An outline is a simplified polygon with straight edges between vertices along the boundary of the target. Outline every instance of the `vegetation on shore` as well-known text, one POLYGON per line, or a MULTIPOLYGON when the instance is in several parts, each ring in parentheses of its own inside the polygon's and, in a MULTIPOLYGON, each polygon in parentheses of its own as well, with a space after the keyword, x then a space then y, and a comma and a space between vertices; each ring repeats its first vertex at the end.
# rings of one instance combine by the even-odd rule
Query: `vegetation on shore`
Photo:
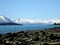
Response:
POLYGON ((51 28, 42 30, 29 30, 17 32, 12 33, 0 34, 0 45, 56 45, 54 44, 60 45, 60 27, 56 28, 55 26, 55 28, 51 28))
POLYGON ((54 23, 54 25, 60 25, 60 23, 54 23))

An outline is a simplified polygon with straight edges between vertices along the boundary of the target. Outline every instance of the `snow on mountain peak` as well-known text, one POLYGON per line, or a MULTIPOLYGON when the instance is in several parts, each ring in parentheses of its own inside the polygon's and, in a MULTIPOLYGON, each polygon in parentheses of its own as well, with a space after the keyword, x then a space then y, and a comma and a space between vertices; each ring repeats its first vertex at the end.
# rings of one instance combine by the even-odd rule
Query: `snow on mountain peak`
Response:
POLYGON ((0 23, 11 23, 12 21, 8 18, 4 16, 0 16, 0 23))
POLYGON ((35 21, 33 20, 22 18, 18 18, 14 21, 17 23, 33 23, 35 21))
POLYGON ((48 24, 59 23, 60 23, 60 19, 55 19, 43 20, 35 20, 34 18, 34 20, 22 18, 18 18, 14 21, 17 23, 39 23, 48 24))
POLYGON ((48 23, 45 19, 44 21, 40 20, 34 20, 22 18, 18 18, 14 21, 17 23, 24 23, 31 24, 35 23, 33 24, 40 23, 48 23))
MULTIPOLYGON (((17 18, 14 22, 14 23, 25 24, 37 24, 38 23, 47 24, 60 23, 60 19, 54 19, 44 20, 40 20, 36 19, 38 20, 34 19, 35 20, 29 19, 21 18, 17 18)), ((4 16, 0 16, 0 23, 11 23, 12 21, 8 18, 4 16)))

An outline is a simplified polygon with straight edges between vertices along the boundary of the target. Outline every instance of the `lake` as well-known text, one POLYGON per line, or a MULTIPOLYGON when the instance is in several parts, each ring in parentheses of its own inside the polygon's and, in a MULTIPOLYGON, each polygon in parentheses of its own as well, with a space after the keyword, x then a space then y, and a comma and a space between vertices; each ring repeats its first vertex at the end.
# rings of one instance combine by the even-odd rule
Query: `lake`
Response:
POLYGON ((15 32, 23 30, 39 30, 47 28, 58 27, 60 27, 60 25, 55 25, 57 26, 50 24, 26 24, 24 25, 1 25, 0 28, 0 33, 5 34, 3 33, 11 32, 15 32))

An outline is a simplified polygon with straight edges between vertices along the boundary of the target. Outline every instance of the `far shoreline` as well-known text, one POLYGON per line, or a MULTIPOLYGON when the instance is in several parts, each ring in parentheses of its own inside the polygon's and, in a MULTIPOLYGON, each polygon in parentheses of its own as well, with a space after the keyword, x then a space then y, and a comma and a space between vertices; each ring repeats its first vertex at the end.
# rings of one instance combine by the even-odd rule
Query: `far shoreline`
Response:
POLYGON ((0 23, 0 27, 2 25, 22 25, 24 24, 12 23, 0 23))

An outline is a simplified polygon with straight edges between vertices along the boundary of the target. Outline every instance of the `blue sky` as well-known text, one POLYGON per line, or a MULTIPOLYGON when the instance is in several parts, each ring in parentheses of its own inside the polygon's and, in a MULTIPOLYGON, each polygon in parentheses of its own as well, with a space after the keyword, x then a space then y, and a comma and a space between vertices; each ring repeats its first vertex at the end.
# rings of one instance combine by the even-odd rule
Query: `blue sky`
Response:
POLYGON ((8 17, 12 19, 18 18, 22 18, 35 19, 43 19, 41 20, 47 19, 51 19, 56 18, 60 19, 60 0, 0 0, 0 15, 2 15, 8 17))

